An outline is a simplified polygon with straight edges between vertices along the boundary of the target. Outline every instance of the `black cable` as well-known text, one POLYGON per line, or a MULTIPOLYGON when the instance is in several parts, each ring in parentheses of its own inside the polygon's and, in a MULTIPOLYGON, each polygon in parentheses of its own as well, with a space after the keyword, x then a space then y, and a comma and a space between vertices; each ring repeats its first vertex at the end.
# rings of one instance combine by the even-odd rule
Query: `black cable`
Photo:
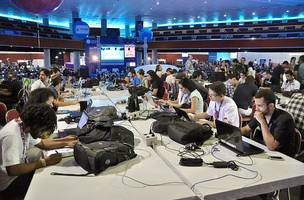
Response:
POLYGON ((193 190, 196 185, 207 182, 217 180, 230 176, 237 178, 243 179, 246 180, 251 180, 256 178, 257 176, 258 178, 259 173, 255 173, 257 174, 253 177, 243 177, 232 174, 227 174, 220 177, 209 179, 201 181, 195 183, 191 186, 191 190, 193 190))
POLYGON ((127 178, 134 181, 135 182, 139 183, 143 185, 143 189, 145 187, 154 187, 166 185, 173 184, 186 184, 183 182, 167 182, 155 184, 146 183, 142 181, 136 179, 128 176, 127 175, 123 175, 122 178, 124 186, 125 185, 127 185, 124 180, 126 178, 127 178))
POLYGON ((78 176, 83 177, 87 177, 88 175, 92 175, 94 174, 89 172, 87 173, 81 174, 77 174, 63 173, 55 172, 51 172, 50 175, 54 175, 65 176, 76 176, 80 177, 78 176))
MULTIPOLYGON (((186 184, 183 182, 179 182, 175 181, 160 183, 154 184, 146 183, 142 181, 131 177, 126 175, 127 174, 127 170, 129 166, 129 164, 127 164, 126 167, 126 169, 123 175, 119 175, 122 176, 122 183, 127 186, 129 186, 129 185, 125 183, 124 179, 127 178, 137 183, 139 183, 143 185, 142 188, 147 187, 154 187, 166 185, 173 184, 186 184)), ((143 149, 138 149, 141 150, 143 149)), ((130 160, 129 158, 128 160, 130 160)))
MULTIPOLYGON (((211 150, 211 155, 215 158, 219 160, 224 161, 224 160, 216 156, 215 156, 214 152, 217 151, 218 151, 220 150, 215 147, 219 145, 219 143, 218 143, 214 145, 211 150)), ((241 168, 244 169, 253 173, 256 173, 257 174, 256 178, 259 174, 259 172, 254 170, 252 170, 240 165, 237 165, 241 168)), ((252 166, 253 166, 253 161, 251 157, 249 156, 247 156, 251 159, 252 163, 252 164, 243 163, 238 161, 232 160, 235 162, 237 162, 243 165, 252 166)))
POLYGON ((101 95, 103 95, 111 102, 118 112, 118 113, 122 114, 123 112, 116 106, 116 102, 115 104, 114 101, 105 93, 107 92, 104 92, 101 88, 101 95))
MULTIPOLYGON (((166 149, 172 150, 170 151, 180 152, 180 150, 174 149, 167 146, 169 144, 171 143, 169 143, 165 144, 162 138, 162 136, 160 133, 161 143, 166 149)), ((151 130, 151 126, 152 126, 151 124, 150 128, 151 130)))
POLYGON ((185 155, 190 155, 190 157, 197 158, 201 158, 205 153, 203 150, 201 154, 198 153, 198 152, 190 150, 188 150, 184 148, 181 149, 184 149, 177 154, 177 155, 181 157, 185 157, 185 155))
MULTIPOLYGON (((215 144, 211 149, 211 155, 218 160, 224 161, 224 160, 218 157, 213 153, 216 151, 220 151, 215 147, 219 145, 219 143, 215 144)), ((250 158, 251 162, 252 163, 244 163, 237 160, 231 160, 238 163, 242 165, 248 166, 252 166, 254 163, 254 162, 250 155, 246 156, 246 157, 250 158)))

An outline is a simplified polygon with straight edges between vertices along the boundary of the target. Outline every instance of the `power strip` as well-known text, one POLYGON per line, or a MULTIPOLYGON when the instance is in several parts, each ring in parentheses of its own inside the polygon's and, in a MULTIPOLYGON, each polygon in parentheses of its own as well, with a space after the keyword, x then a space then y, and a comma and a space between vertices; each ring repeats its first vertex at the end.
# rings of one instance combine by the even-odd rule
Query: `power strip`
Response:
POLYGON ((141 118, 140 117, 140 115, 141 111, 136 111, 134 112, 128 113, 128 115, 129 119, 133 120, 141 118))
POLYGON ((152 146, 153 148, 153 145, 157 143, 157 136, 156 135, 152 133, 153 134, 149 133, 151 134, 144 134, 147 147, 148 146, 152 146))

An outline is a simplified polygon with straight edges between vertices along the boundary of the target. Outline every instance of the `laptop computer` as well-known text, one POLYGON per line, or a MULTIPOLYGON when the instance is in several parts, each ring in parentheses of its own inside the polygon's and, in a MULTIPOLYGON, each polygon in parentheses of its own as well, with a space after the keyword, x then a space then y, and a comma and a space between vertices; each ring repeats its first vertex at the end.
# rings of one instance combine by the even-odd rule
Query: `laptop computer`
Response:
POLYGON ((178 116, 179 118, 183 118, 187 120, 188 121, 192 121, 186 112, 176 107, 173 107, 173 108, 178 116))
MULTIPOLYGON (((63 110, 59 110, 58 109, 57 114, 68 114, 71 116, 69 117, 75 118, 80 117, 82 114, 82 112, 77 111, 63 110)), ((91 110, 93 102, 92 99, 89 99, 87 102, 87 106, 86 111, 89 112, 91 110)))
POLYGON ((89 117, 87 113, 85 112, 83 112, 77 125, 77 128, 73 128, 65 129, 62 131, 58 132, 58 137, 60 138, 65 137, 69 135, 75 135, 77 136, 81 134, 81 129, 87 124, 89 117))
POLYGON ((216 124, 217 136, 221 145, 235 152, 239 155, 241 156, 245 156, 257 154, 264 152, 264 150, 260 148, 250 144, 242 140, 241 129, 230 124, 223 122, 219 120, 216 120, 215 123, 216 124))

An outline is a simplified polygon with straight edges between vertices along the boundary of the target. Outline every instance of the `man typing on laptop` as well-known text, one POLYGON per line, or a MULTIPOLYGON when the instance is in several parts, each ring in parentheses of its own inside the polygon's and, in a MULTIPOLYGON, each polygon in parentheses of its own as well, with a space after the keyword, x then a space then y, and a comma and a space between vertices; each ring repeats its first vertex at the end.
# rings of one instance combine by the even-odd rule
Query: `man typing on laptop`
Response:
POLYGON ((287 112, 276 108, 275 105, 276 97, 272 90, 268 89, 260 89, 257 93, 255 97, 256 111, 254 114, 254 118, 246 126, 241 129, 241 133, 244 135, 248 134, 254 131, 258 126, 261 130, 256 132, 255 136, 254 134, 254 139, 260 142, 265 144, 269 150, 275 150, 290 156, 294 154, 293 148, 295 143, 294 140, 294 135, 295 125, 292 116, 287 112))
POLYGON ((202 124, 208 124, 213 127, 215 127, 215 123, 210 121, 206 120, 206 118, 213 117, 213 120, 218 120, 223 121, 232 125, 239 127, 239 121, 238 110, 236 105, 234 101, 229 97, 225 96, 226 89, 224 83, 223 83, 219 81, 215 82, 209 86, 209 92, 210 100, 209 106, 206 112, 195 114, 189 114, 190 119, 202 124))

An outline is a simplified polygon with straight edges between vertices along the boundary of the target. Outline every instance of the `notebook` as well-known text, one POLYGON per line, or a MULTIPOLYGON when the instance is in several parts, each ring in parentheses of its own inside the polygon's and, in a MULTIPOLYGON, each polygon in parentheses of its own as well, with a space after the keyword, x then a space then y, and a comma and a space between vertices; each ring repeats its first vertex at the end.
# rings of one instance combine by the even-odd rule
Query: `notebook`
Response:
POLYGON ((216 124, 217 136, 220 142, 220 144, 229 149, 235 152, 239 155, 241 156, 245 156, 257 154, 264 152, 264 150, 260 148, 250 144, 242 140, 241 129, 230 124, 223 122, 219 120, 216 120, 215 123, 216 124))

